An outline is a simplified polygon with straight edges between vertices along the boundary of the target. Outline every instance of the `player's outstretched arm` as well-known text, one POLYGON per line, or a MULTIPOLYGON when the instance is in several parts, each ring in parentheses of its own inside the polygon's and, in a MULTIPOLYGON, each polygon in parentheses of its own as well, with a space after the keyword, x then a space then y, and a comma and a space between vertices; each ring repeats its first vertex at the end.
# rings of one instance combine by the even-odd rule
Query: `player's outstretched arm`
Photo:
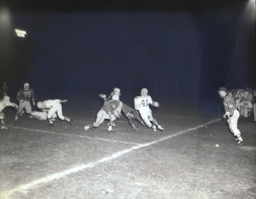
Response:
POLYGON ((66 99, 62 100, 60 100, 60 103, 65 103, 69 101, 66 99))

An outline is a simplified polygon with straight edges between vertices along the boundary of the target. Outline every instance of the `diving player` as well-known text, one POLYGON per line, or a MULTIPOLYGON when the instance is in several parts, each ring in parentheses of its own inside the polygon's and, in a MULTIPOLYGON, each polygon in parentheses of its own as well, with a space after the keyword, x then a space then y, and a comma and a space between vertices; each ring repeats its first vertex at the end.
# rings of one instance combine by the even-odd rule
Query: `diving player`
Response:
POLYGON ((149 128, 153 128, 154 131, 156 131, 156 126, 159 130, 163 131, 165 129, 160 125, 159 125, 155 118, 153 118, 151 109, 150 109, 149 105, 151 105, 155 107, 159 107, 159 103, 157 102, 153 102, 152 98, 148 94, 148 89, 144 88, 141 91, 141 96, 139 96, 135 97, 134 102, 135 110, 138 110, 142 119, 149 128))
POLYGON ((241 136, 241 133, 237 126, 238 120, 240 116, 240 114, 238 110, 237 109, 232 93, 227 93, 227 89, 225 87, 221 87, 218 91, 219 96, 223 99, 223 103, 225 111, 225 113, 223 116, 224 120, 227 116, 228 118, 227 122, 230 130, 236 138, 237 143, 239 144, 243 143, 243 140, 241 136))
MULTIPOLYGON (((65 103, 68 101, 66 100, 55 99, 51 100, 46 100, 42 102, 40 100, 37 104, 37 107, 43 111, 43 112, 47 112, 47 118, 50 124, 52 125, 55 120, 56 116, 58 116, 60 120, 62 120, 66 121, 72 125, 72 122, 70 118, 63 116, 62 110, 62 106, 61 103, 65 103)), ((34 115, 36 114, 32 114, 32 116, 34 115)))

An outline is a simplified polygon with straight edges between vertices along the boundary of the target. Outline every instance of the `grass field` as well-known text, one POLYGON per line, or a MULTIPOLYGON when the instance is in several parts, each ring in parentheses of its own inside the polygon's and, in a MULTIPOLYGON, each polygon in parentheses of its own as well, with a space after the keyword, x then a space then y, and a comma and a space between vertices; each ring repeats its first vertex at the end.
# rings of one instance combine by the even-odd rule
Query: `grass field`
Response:
POLYGON ((23 199, 107 199, 149 199, 153 198, 176 199, 250 199, 256 198, 256 172, 255 168, 256 158, 256 123, 249 119, 240 119, 239 124, 244 140, 244 146, 237 145, 224 122, 218 117, 222 115, 208 116, 199 112, 182 112, 177 109, 159 109, 152 111, 156 118, 165 128, 164 132, 155 132, 138 124, 139 130, 134 130, 124 117, 116 122, 116 127, 112 132, 108 132, 106 122, 98 128, 83 132, 83 126, 94 121, 95 116, 100 106, 86 104, 82 106, 71 104, 64 107, 64 114, 71 116, 74 120, 73 126, 59 120, 52 126, 48 125, 47 121, 41 121, 30 119, 25 116, 14 122, 14 112, 10 109, 6 110, 8 130, 0 131, 0 198, 23 199))

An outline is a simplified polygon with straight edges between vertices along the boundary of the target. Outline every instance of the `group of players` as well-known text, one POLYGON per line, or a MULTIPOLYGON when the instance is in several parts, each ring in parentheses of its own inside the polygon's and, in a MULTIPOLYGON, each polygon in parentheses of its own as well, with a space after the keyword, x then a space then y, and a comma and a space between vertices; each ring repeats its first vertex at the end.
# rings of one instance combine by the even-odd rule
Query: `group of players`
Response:
MULTIPOLYGON (((113 127, 115 127, 115 121, 121 117, 122 113, 126 116, 130 125, 135 129, 137 128, 133 120, 137 120, 140 124, 156 131, 158 130, 163 131, 164 129, 153 116, 150 107, 150 105, 154 107, 159 107, 159 103, 157 101, 153 101, 146 88, 141 89, 140 96, 134 97, 134 109, 121 101, 120 98, 121 94, 121 90, 115 87, 108 97, 104 94, 98 95, 104 100, 103 105, 99 111, 98 111, 96 119, 94 123, 84 126, 84 131, 88 131, 90 129, 99 127, 105 120, 109 120, 108 125, 108 131, 112 131, 113 127)), ((17 95, 17 99, 20 105, 10 102, 10 98, 7 94, 8 90, 6 84, 3 85, 2 91, 3 97, 0 101, 0 120, 1 129, 7 129, 4 120, 5 116, 3 112, 3 109, 8 106, 14 107, 17 111, 14 120, 16 120, 26 111, 30 118, 35 118, 41 120, 48 120, 49 124, 53 124, 57 117, 61 120, 66 121, 72 125, 72 122, 70 118, 63 116, 62 109, 62 103, 68 102, 67 100, 53 99, 38 102, 37 107, 40 111, 32 111, 31 101, 35 107, 35 103, 34 90, 30 87, 29 83, 24 83, 24 88, 18 91, 17 95)), ((247 117, 254 115, 254 121, 256 121, 256 102, 254 99, 256 95, 256 91, 249 89, 241 90, 243 89, 236 89, 228 91, 225 87, 221 87, 218 92, 220 97, 222 98, 225 111, 223 118, 228 118, 227 121, 230 130, 236 138, 237 143, 239 144, 243 143, 242 135, 238 127, 238 120, 240 116, 247 117)))
POLYGON ((71 119, 62 115, 62 107, 61 103, 64 103, 68 101, 66 100, 55 99, 51 100, 39 101, 37 104, 37 106, 40 111, 32 111, 31 101, 34 107, 35 106, 35 102, 34 91, 30 86, 28 82, 24 83, 24 88, 18 91, 17 95, 17 99, 19 103, 19 105, 16 104, 12 102, 10 102, 10 98, 8 95, 7 90, 5 90, 4 93, 2 88, 2 93, 3 97, 0 101, 0 111, 1 129, 8 129, 5 125, 4 119, 5 117, 4 113, 2 112, 5 107, 9 106, 14 107, 17 111, 15 117, 15 122, 25 112, 28 114, 29 118, 35 118, 41 120, 48 120, 50 124, 54 124, 53 123, 57 117, 62 120, 69 122, 71 125, 71 119))
POLYGON ((236 89, 228 91, 225 87, 221 87, 218 91, 219 95, 223 100, 224 110, 225 108, 225 113, 222 118, 226 119, 227 117, 227 122, 229 126, 230 131, 231 131, 236 139, 236 140, 239 145, 243 143, 243 141, 241 133, 239 129, 238 128, 238 120, 241 114, 244 118, 245 117, 251 116, 253 111, 254 119, 255 122, 256 120, 256 100, 254 104, 254 98, 256 95, 256 91, 249 89, 244 90, 240 89, 236 89))
MULTIPOLYGON (((108 131, 112 131, 112 130, 115 125, 115 120, 121 117, 122 112, 127 118, 130 124, 133 128, 137 129, 133 120, 137 120, 139 122, 144 126, 151 128, 155 131, 158 129, 162 132, 164 129, 156 120, 152 115, 152 110, 151 112, 150 106, 159 107, 159 103, 152 100, 151 96, 148 95, 148 91, 145 87, 141 91, 141 96, 135 97, 134 102, 135 109, 132 108, 120 101, 121 91, 119 88, 114 88, 108 98, 107 98, 105 94, 98 95, 105 101, 102 107, 98 112, 96 120, 93 124, 88 125, 84 127, 84 131, 88 131, 90 128, 94 128, 98 127, 107 119, 109 120, 108 127, 108 131)), ((5 107, 10 106, 14 107, 17 111, 15 117, 15 122, 25 112, 28 114, 29 118, 33 118, 41 120, 47 120, 52 125, 57 117, 61 120, 69 122, 72 126, 72 121, 70 118, 63 116, 62 109, 62 103, 68 102, 65 100, 57 99, 41 101, 37 102, 37 107, 40 111, 32 111, 31 101, 34 107, 36 105, 35 101, 34 90, 30 87, 29 83, 26 82, 23 89, 19 90, 17 94, 17 100, 19 101, 19 105, 12 102, 10 102, 10 98, 7 94, 8 91, 2 92, 3 98, 0 102, 0 111, 1 129, 7 129, 4 120, 5 116, 3 112, 2 112, 5 107)))

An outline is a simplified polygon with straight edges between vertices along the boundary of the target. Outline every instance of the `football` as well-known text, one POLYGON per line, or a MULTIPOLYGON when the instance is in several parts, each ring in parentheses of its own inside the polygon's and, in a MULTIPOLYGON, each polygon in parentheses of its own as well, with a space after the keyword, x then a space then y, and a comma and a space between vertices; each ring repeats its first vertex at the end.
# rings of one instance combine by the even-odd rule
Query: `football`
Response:
POLYGON ((155 103, 154 101, 152 105, 155 107, 159 107, 159 103, 155 101, 155 103))

